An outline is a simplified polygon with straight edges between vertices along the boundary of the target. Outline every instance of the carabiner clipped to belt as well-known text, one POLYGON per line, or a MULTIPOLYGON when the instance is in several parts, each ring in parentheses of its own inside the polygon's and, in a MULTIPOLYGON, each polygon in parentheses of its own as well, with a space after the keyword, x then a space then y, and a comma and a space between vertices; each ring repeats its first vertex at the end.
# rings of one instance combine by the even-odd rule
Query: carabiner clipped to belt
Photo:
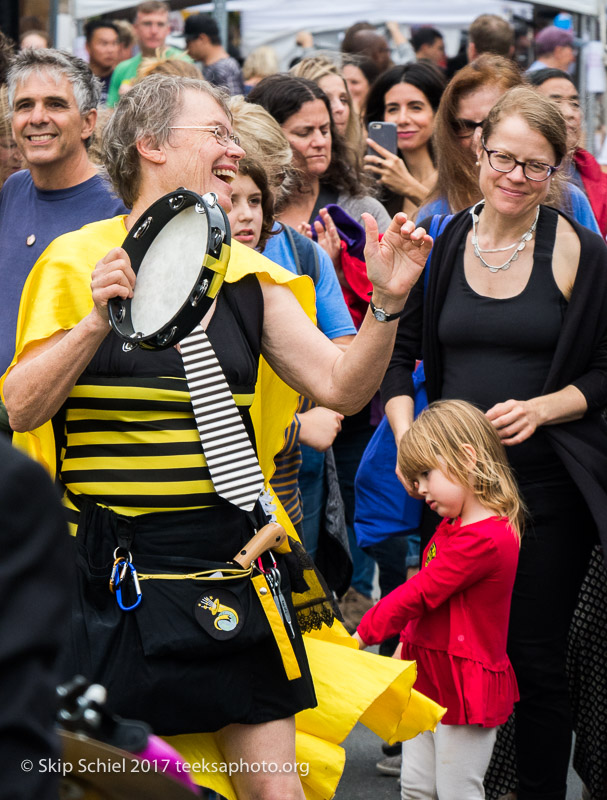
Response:
POLYGON ((141 603, 142 595, 138 577, 136 570, 132 563, 132 557, 129 551, 126 556, 117 556, 119 548, 114 551, 114 564, 112 570, 110 581, 110 590, 116 595, 116 599, 119 606, 123 611, 129 611, 134 609, 141 603), (135 602, 129 606, 124 604, 122 598, 122 590, 126 577, 130 577, 136 596, 135 602))

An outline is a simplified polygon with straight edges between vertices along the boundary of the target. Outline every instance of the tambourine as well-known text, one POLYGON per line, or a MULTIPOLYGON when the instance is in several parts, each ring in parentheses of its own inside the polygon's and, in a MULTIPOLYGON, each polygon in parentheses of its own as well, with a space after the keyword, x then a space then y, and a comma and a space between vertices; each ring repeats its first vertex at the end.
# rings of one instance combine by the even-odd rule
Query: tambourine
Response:
POLYGON ((123 348, 127 350, 139 346, 146 349, 161 350, 175 345, 191 332, 204 316, 218 294, 226 273, 230 251, 230 229, 227 217, 213 192, 201 196, 194 192, 181 188, 160 198, 141 215, 122 244, 129 257, 137 278, 132 299, 112 298, 108 304, 110 324, 119 337, 125 341, 123 348))

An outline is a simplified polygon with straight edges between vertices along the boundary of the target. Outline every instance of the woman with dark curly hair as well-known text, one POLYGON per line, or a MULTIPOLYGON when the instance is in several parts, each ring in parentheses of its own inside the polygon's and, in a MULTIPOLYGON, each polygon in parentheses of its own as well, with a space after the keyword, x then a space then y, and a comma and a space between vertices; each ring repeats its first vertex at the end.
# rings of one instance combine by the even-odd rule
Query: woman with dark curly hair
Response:
POLYGON ((403 211, 411 216, 415 213, 436 181, 436 167, 431 142, 434 125, 434 118, 446 85, 445 78, 438 68, 428 62, 418 62, 394 67, 381 75, 372 86, 368 96, 364 120, 366 125, 374 121, 393 122, 397 127, 397 154, 393 153, 369 139, 366 144, 376 153, 365 157, 365 170, 376 177, 385 190, 382 199, 390 214, 403 211))
POLYGON ((333 119, 329 99, 316 83, 310 80, 289 75, 274 75, 262 80, 247 96, 248 101, 261 105, 275 118, 283 130, 293 149, 295 165, 301 170, 299 184, 288 199, 285 206, 277 209, 281 221, 299 229, 303 223, 312 223, 319 210, 331 202, 339 205, 359 223, 362 212, 368 212, 376 219, 381 233, 389 223, 389 216, 379 202, 366 194, 363 176, 358 175, 348 161, 345 141, 338 132, 333 119))

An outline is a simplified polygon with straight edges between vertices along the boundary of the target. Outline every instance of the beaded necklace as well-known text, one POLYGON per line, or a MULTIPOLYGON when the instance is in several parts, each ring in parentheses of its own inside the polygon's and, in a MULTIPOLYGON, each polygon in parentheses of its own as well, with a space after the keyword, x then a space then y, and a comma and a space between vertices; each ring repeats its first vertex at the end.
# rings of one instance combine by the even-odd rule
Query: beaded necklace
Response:
POLYGON ((472 217, 473 227, 471 240, 475 256, 480 260, 481 264, 493 273, 507 270, 514 261, 518 258, 519 254, 526 246, 527 242, 531 240, 536 229, 539 216, 540 206, 538 205, 535 218, 530 228, 520 237, 518 241, 506 247, 491 249, 481 249, 478 243, 477 226, 479 219, 477 209, 486 203, 484 199, 470 209, 470 213, 472 217), (501 265, 495 266, 486 262, 481 253, 489 253, 504 252, 513 248, 516 248, 508 260, 501 265))

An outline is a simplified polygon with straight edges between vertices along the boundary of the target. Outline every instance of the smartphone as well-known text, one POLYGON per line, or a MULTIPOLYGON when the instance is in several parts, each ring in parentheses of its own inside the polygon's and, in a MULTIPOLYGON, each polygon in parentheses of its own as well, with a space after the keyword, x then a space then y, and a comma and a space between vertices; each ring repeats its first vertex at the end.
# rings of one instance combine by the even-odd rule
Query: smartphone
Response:
MULTIPOLYGON (((368 137, 381 146, 388 150, 395 155, 397 154, 397 127, 395 123, 379 121, 371 121, 368 126, 368 137)), ((368 146, 367 155, 378 155, 377 152, 368 146)))

